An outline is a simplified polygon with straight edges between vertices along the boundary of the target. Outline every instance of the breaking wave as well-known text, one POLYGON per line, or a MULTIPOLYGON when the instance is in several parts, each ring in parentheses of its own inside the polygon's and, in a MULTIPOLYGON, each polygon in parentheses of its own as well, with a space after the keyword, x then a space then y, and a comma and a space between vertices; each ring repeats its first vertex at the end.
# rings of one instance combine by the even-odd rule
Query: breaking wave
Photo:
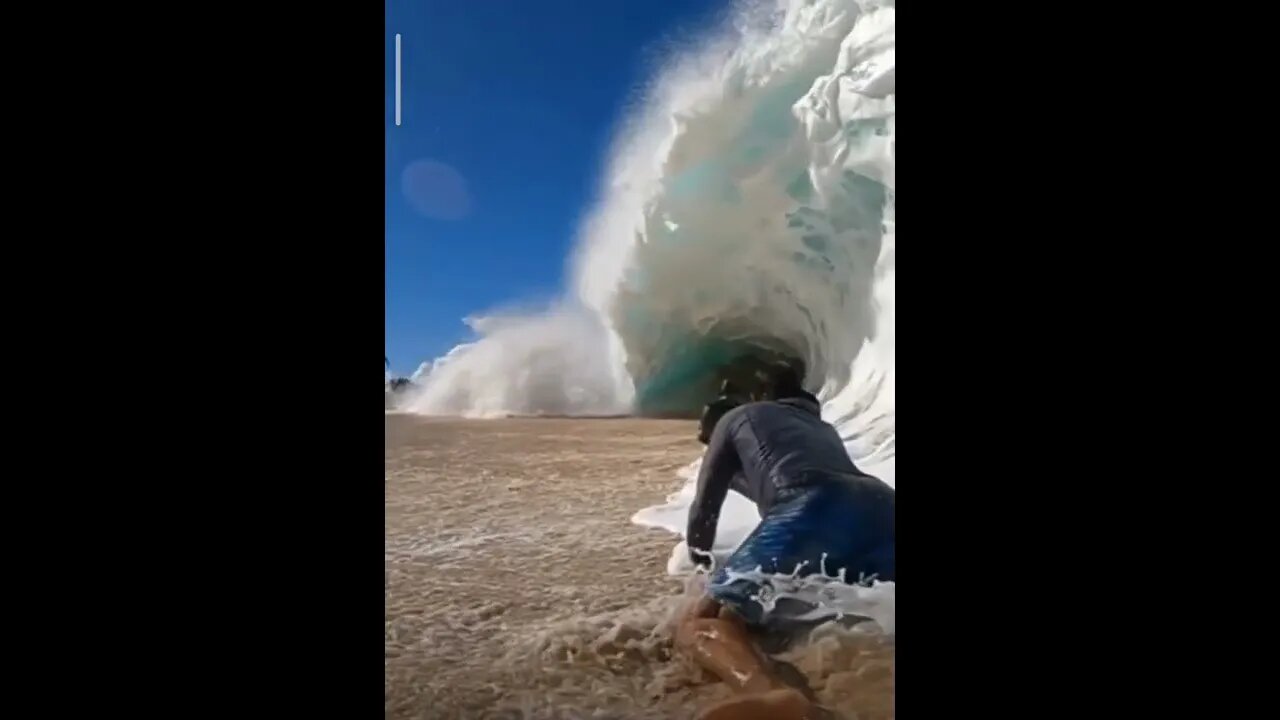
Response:
MULTIPOLYGON (((808 385, 822 400, 824 417, 836 426, 859 467, 895 485, 895 256, 896 28, 893 2, 846 0, 795 0, 742 6, 730 22, 669 61, 625 119, 610 158, 599 200, 581 227, 573 263, 573 285, 558 304, 544 312, 499 315, 470 321, 479 338, 420 369, 414 378, 421 387, 407 409, 428 415, 693 413, 705 400, 718 369, 744 355, 781 355, 803 361, 808 385)), ((755 508, 741 497, 732 497, 723 514, 717 548, 732 548, 756 522, 755 508)), ((635 521, 681 532, 693 488, 687 486, 664 506, 640 511, 635 521)))

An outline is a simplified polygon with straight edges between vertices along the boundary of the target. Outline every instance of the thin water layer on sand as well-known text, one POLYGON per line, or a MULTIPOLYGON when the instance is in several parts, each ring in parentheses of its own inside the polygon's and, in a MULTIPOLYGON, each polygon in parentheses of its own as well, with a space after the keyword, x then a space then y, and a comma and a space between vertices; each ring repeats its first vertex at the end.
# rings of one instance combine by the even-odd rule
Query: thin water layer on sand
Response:
MULTIPOLYGON (((665 573, 672 536, 628 522, 635 509, 658 501, 682 485, 677 472, 699 454, 693 423, 680 421, 533 419, 470 421, 387 415, 385 457, 385 714, 386 718, 688 718, 709 703, 729 696, 726 688, 672 653, 670 622, 687 598, 682 584, 665 573)), ((810 643, 781 656, 804 674, 821 701, 846 717, 870 720, 892 717, 893 641, 880 635, 833 628, 822 628, 810 643)))

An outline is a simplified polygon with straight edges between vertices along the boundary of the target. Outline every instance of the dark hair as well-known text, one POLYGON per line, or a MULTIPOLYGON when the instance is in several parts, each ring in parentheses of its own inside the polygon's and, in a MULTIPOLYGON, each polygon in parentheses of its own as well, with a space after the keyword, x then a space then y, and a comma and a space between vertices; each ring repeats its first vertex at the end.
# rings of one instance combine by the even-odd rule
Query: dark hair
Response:
POLYGON ((774 374, 774 399, 781 399, 797 397, 810 397, 809 393, 804 389, 800 373, 794 366, 786 365, 777 370, 774 374))

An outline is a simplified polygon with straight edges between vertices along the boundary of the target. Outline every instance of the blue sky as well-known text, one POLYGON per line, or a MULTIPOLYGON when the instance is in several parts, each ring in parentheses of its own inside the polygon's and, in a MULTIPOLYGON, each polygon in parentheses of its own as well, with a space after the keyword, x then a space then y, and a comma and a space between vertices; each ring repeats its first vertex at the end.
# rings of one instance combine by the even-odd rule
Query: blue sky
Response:
POLYGON ((386 352, 395 373, 407 375, 422 361, 436 357, 470 336, 462 317, 513 302, 538 302, 554 298, 563 286, 565 265, 579 220, 591 204, 615 123, 670 44, 707 25, 725 8, 726 0, 490 0, 486 2, 386 0, 385 152, 386 352), (394 126, 394 34, 402 35, 402 125, 394 126))

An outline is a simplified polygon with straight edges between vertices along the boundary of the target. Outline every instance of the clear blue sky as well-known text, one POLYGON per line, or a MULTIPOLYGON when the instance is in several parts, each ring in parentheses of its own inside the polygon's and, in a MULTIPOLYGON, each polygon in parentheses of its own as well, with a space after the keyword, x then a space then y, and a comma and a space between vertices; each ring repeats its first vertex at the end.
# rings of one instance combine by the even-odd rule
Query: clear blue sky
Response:
POLYGON ((667 47, 715 20, 727 5, 726 0, 476 0, 386 0, 386 194, 386 348, 394 372, 407 375, 422 361, 436 357, 470 335, 461 318, 508 303, 549 300, 563 287, 565 264, 578 222, 594 196, 614 125, 667 47), (394 34, 402 34, 402 126, 394 126, 394 34))

